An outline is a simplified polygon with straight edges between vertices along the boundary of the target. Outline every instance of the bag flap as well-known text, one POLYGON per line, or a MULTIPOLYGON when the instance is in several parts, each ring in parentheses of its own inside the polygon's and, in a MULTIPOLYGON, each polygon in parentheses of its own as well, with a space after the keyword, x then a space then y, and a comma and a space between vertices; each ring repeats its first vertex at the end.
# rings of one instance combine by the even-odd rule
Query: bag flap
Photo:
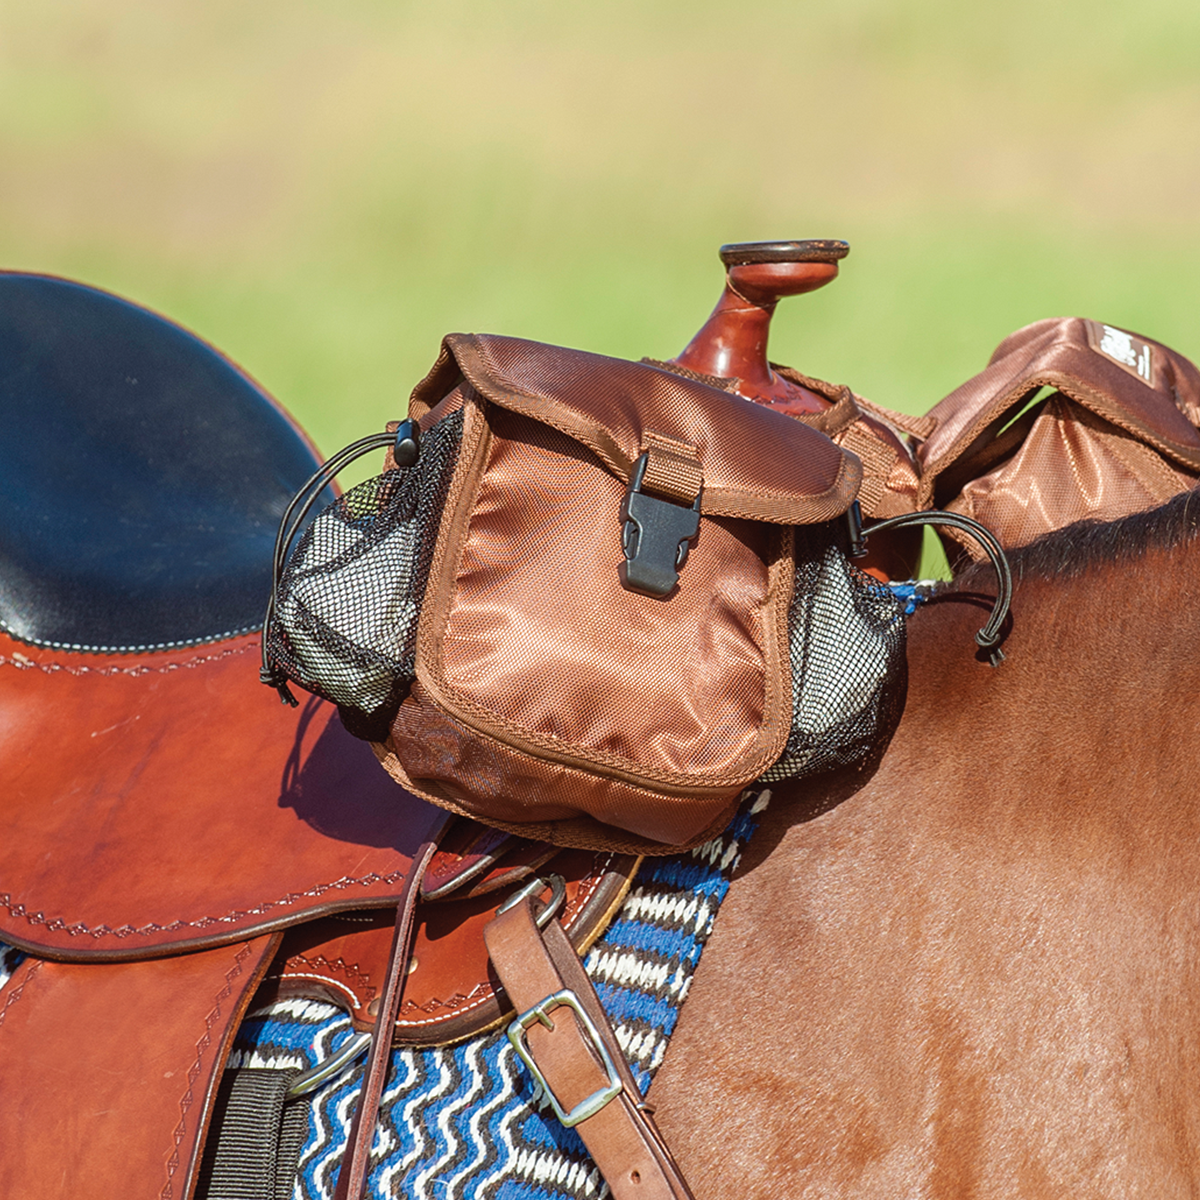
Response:
POLYGON ((489 401, 559 430, 593 451, 621 480, 628 481, 637 458, 657 439, 694 447, 703 479, 702 514, 751 519, 781 524, 811 524, 831 519, 845 512, 858 493, 863 470, 858 459, 803 423, 745 399, 649 365, 504 336, 452 334, 444 338, 441 355, 428 376, 414 390, 410 414, 422 416, 463 379, 489 401))
POLYGON ((1192 422, 1200 420, 1200 373, 1189 360, 1159 343, 1102 323, 1080 318, 1059 318, 1040 321, 1014 332, 997 347, 986 369, 945 397, 927 414, 938 422, 935 429, 917 452, 923 468, 922 503, 928 502, 937 476, 954 462, 984 448, 998 430, 988 427, 1001 423, 1007 413, 1041 387, 1053 388, 1181 465, 1200 470, 1200 433, 1192 422))

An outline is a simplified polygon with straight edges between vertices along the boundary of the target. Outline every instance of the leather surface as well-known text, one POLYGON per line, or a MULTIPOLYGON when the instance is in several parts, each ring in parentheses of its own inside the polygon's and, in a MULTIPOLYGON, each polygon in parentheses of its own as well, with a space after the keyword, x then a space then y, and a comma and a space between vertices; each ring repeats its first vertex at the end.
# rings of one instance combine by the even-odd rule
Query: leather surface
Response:
POLYGON ((373 1033, 346 1146, 335 1187, 335 1200, 363 1200, 371 1152, 374 1145, 379 1108, 391 1061, 391 1041, 387 1032, 395 1018, 406 986, 420 885, 436 848, 436 840, 432 838, 422 844, 414 856, 413 869, 406 880, 398 902, 393 933, 380 1000, 380 1026, 373 1033))
POLYGON ((187 1199, 195 1149, 207 1123, 218 1076, 238 1022, 278 939, 276 934, 172 959, 99 966, 24 960, 0 997, 0 1196, 23 1200, 61 1200, 65 1197, 187 1199))
POLYGON ((530 860, 547 857, 554 852, 552 847, 523 843, 513 835, 468 821, 456 821, 445 832, 421 882, 421 900, 435 900, 449 894, 460 894, 462 889, 485 879, 495 871, 497 862, 509 851, 520 847, 533 854, 530 860))
POLYGON ((332 911, 394 903, 415 849, 446 815, 406 792, 379 769, 368 746, 345 733, 332 705, 313 699, 292 710, 258 682, 258 639, 252 636, 189 650, 122 656, 75 655, 22 645, 0 635, 0 906, 0 937, 47 958, 132 958, 231 941, 332 911))
POLYGON ((283 508, 318 464, 311 447, 292 421, 257 384, 211 347, 170 321, 115 296, 64 279, 0 272, 0 554, 0 628, 35 643, 95 648, 151 647, 214 638, 247 630, 259 621, 269 588, 274 537, 283 508))
MULTIPOLYGON (((466 1038, 499 1022, 512 1007, 500 996, 483 940, 483 930, 507 895, 488 894, 419 905, 412 958, 393 1039, 397 1045, 439 1045, 466 1038)), ((393 911, 337 915, 289 930, 263 984, 263 996, 307 996, 327 999, 348 1010, 359 1029, 373 1029, 393 935, 393 911)), ((559 917, 573 946, 581 955, 602 932, 625 893, 640 861, 638 857, 586 851, 563 851, 546 863, 539 874, 558 873, 566 880, 566 897, 559 917)))
POLYGON ((557 1007, 525 1027, 524 1045, 561 1107, 569 1112, 613 1082, 601 1062, 595 1038, 607 1050, 621 1090, 594 1113, 574 1126, 617 1200, 691 1200, 691 1192, 641 1095, 592 984, 558 923, 553 921, 542 931, 537 930, 532 903, 527 899, 489 922, 485 935, 494 965, 517 1010, 524 1012, 558 994, 569 992, 594 1025, 595 1035, 588 1034, 568 1007, 557 1007))

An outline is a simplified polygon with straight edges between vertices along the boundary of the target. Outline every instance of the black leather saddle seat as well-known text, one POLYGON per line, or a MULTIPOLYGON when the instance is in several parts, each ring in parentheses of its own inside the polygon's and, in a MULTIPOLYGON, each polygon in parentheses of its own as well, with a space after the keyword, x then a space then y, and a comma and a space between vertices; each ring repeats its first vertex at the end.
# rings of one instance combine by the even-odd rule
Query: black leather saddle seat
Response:
POLYGON ((292 496, 319 464, 310 445, 281 408, 245 374, 206 343, 161 316, 107 293, 62 279, 22 273, 0 273, 0 629, 32 644, 99 652, 146 650, 206 642, 249 630, 260 622, 270 586, 273 543, 280 518, 292 496))

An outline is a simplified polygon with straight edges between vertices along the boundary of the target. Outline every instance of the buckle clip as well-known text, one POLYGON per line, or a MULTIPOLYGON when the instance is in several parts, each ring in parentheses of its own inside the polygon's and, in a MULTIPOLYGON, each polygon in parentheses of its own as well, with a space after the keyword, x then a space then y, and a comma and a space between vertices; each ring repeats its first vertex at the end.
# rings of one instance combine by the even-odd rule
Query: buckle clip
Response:
POLYGON ((688 508, 648 494, 641 490, 649 458, 649 452, 643 452, 635 463, 621 508, 623 552, 626 560, 619 567, 620 581, 625 588, 659 596, 667 596, 678 584, 679 574, 687 558, 691 542, 698 533, 702 487, 698 490, 694 503, 688 508))
POLYGON ((564 1127, 571 1128, 595 1115, 624 1090, 616 1067, 594 1023, 585 1011, 573 990, 565 989, 545 998, 512 1021, 507 1030, 508 1039, 536 1082, 541 1086, 558 1120, 564 1127), (525 1031, 536 1022, 553 1031, 555 1026, 548 1014, 559 1007, 567 1007, 573 1012, 586 1032, 593 1049, 601 1060, 608 1082, 573 1107, 569 1112, 563 1109, 545 1077, 532 1058, 525 1040, 525 1031))

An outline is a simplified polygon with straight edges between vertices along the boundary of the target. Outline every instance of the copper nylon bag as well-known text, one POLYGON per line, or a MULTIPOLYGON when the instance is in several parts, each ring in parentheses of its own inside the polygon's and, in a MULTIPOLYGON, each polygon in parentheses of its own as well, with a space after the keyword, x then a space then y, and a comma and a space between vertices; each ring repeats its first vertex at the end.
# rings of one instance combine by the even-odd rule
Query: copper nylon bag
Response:
MULTIPOLYGON (((1193 486, 1200 475, 1200 373, 1189 360, 1157 342, 1102 323, 1078 318, 1043 319, 1014 333, 999 345, 985 370, 956 389, 927 414, 937 424, 917 452, 922 471, 918 506, 943 508, 974 518, 991 529, 1005 546, 1022 546, 1047 532, 1083 518, 1109 520, 1152 507, 1193 486)), ((978 549, 965 539, 949 550, 978 557, 978 549)))
POLYGON ((410 412, 427 429, 461 412, 461 444, 426 588, 416 643, 415 680, 376 751, 385 768, 407 787, 436 803, 500 827, 570 845, 662 849, 700 843, 727 822, 742 790, 780 758, 792 720, 786 616, 794 573, 793 526, 828 521, 846 511, 858 488, 861 465, 817 432, 751 402, 653 367, 504 337, 450 335, 435 367, 414 392, 410 412), (699 501, 699 529, 669 595, 652 595, 622 585, 622 511, 634 466, 646 454, 643 489, 684 511, 699 501))
POLYGON ((382 765, 411 791, 451 810, 497 827, 568 846, 663 852, 705 841, 726 824, 744 788, 770 771, 779 779, 855 760, 890 720, 903 687, 903 602, 846 561, 849 528, 833 520, 847 512, 861 484, 862 462, 811 428, 748 400, 656 367, 501 336, 451 335, 393 435, 372 434, 332 458, 288 507, 276 549, 276 581, 264 626, 262 679, 293 704, 288 679, 339 704, 346 728, 372 742, 382 765), (394 441, 383 474, 342 494, 308 525, 290 558, 286 548, 334 470, 382 441, 394 441))

